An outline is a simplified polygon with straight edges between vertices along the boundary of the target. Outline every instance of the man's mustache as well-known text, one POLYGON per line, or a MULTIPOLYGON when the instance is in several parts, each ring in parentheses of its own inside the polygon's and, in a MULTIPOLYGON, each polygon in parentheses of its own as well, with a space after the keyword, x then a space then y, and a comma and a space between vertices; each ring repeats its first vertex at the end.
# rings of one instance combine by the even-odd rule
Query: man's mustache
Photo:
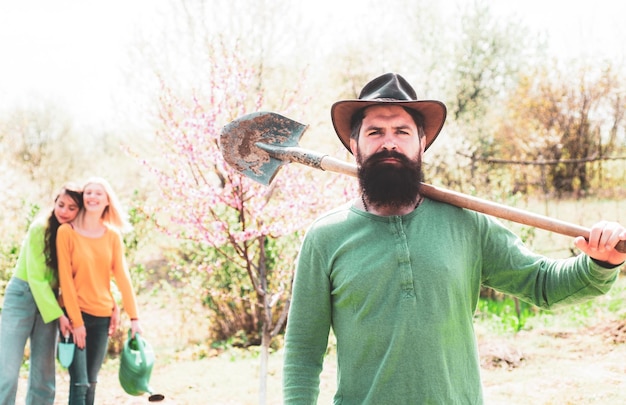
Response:
POLYGON ((367 160, 369 164, 375 164, 386 159, 391 158, 398 160, 403 163, 407 163, 411 161, 407 156, 399 152, 391 150, 384 150, 374 154, 370 156, 367 160))

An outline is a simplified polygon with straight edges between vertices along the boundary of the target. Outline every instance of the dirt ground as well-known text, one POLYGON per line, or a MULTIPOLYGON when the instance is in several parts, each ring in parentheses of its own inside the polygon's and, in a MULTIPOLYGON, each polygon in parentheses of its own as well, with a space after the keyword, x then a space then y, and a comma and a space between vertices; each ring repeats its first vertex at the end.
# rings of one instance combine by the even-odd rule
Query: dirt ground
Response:
MULTIPOLYGON (((525 331, 503 335, 487 331, 481 322, 475 323, 480 352, 485 399, 486 405, 579 405, 594 404, 613 405, 626 404, 626 321, 623 316, 606 314, 598 311, 594 316, 596 326, 575 328, 556 322, 547 327, 540 323, 525 331)), ((254 350, 228 349, 224 351, 208 348, 204 343, 208 326, 205 309, 160 293, 139 296, 144 337, 153 346, 156 357, 150 384, 154 392, 165 395, 164 405, 259 405, 260 380, 260 359, 254 350)), ((126 394, 120 386, 117 374, 119 363, 118 358, 108 358, 101 371, 96 396, 96 405, 132 405, 148 403, 148 395, 134 397, 126 394)), ((282 375, 282 351, 271 353, 268 368, 267 405, 282 405, 281 383, 282 375)), ((335 389, 336 365, 332 354, 327 359, 321 378, 321 391, 318 404, 331 404, 335 389)), ((57 404, 66 404, 69 387, 69 373, 57 365, 57 404)), ((23 372, 20 380, 17 405, 24 404, 27 375, 23 372)))
POLYGON ((593 328, 569 331, 547 330, 537 330, 529 332, 521 332, 508 339, 481 339, 481 347, 482 372, 487 404, 534 404, 557 405, 608 404, 626 404, 626 361, 625 326, 624 322, 608 321, 599 324, 593 328))
MULTIPOLYGON (((486 404, 542 404, 547 405, 626 404, 626 326, 624 321, 605 321, 592 328, 576 330, 533 330, 499 338, 479 337, 486 404)), ((195 360, 188 353, 178 352, 178 359, 172 357, 160 363, 157 357, 151 381, 152 388, 166 397, 162 404, 229 404, 236 405, 259 404, 259 359, 248 352, 230 350, 213 357, 195 360)), ((97 404, 140 404, 148 403, 147 395, 135 398, 124 393, 117 380, 118 359, 107 360, 103 368, 97 394, 97 404)), ((278 351, 270 357, 267 404, 282 404, 280 389, 282 354, 278 351)), ((334 389, 336 368, 330 357, 323 371, 319 404, 331 404, 334 389)), ((59 368, 57 404, 67 404, 68 376, 66 371, 59 368)), ((18 403, 22 403, 26 380, 23 375, 18 403)))

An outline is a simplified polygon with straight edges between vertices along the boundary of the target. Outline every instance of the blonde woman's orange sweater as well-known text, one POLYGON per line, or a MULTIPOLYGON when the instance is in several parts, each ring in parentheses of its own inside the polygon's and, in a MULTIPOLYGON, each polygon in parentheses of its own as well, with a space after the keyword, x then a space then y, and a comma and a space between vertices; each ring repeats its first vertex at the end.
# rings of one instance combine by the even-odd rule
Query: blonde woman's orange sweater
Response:
POLYGON ((101 237, 93 238, 84 236, 75 231, 69 224, 64 224, 58 229, 57 240, 57 248, 60 286, 61 290, 61 305, 65 308, 74 328, 84 325, 81 311, 93 316, 106 317, 111 315, 114 304, 114 298, 111 291, 112 276, 122 296, 124 308, 132 320, 138 318, 136 300, 125 261, 121 234, 115 229, 109 226, 101 237))

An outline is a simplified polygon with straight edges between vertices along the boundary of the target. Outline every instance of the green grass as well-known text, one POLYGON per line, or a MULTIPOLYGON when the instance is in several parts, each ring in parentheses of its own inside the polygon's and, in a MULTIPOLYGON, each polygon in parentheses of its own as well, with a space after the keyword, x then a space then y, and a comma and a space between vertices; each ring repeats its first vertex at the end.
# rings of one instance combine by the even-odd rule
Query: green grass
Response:
POLYGON ((501 299, 480 299, 475 316, 475 322, 488 331, 499 335, 514 333, 524 329, 543 328, 563 328, 568 329, 573 328, 588 327, 605 320, 617 320, 626 319, 626 275, 622 273, 609 293, 581 303, 567 306, 554 310, 542 310, 519 300, 519 312, 516 308, 515 300, 508 296, 501 299))
POLYGON ((529 318, 535 315, 537 310, 531 305, 521 301, 517 301, 508 296, 501 299, 480 298, 475 316, 475 321, 480 322, 489 330, 495 333, 501 334, 520 331, 523 328, 529 318))

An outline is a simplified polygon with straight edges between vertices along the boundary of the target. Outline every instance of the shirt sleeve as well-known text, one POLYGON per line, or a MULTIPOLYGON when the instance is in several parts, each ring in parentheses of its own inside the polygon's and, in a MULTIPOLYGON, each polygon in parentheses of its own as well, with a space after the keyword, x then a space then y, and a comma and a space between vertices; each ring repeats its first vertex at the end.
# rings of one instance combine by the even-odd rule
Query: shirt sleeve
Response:
POLYGON ((59 227, 57 234, 57 250, 59 273, 59 277, 61 293, 61 299, 70 319, 73 329, 85 325, 78 302, 78 297, 72 271, 71 256, 73 245, 71 234, 73 231, 69 225, 65 224, 59 227))
POLYGON ((315 251, 312 235, 308 234, 301 249, 295 274, 292 297, 286 330, 283 384, 284 404, 316 404, 319 393, 320 375, 328 342, 331 321, 330 278, 326 271, 326 266, 323 262, 326 256, 315 251))
POLYGON ((125 310, 131 319, 138 319, 138 312, 136 302, 136 298, 125 259, 122 238, 118 232, 114 232, 115 235, 113 243, 113 266, 112 270, 115 282, 122 296, 123 305, 125 310))
POLYGON ((44 251, 45 243, 45 226, 42 224, 34 224, 30 228, 23 245, 20 255, 24 257, 27 277, 27 281, 38 309, 45 323, 48 323, 57 319, 63 315, 63 311, 58 303, 57 298, 52 286, 56 281, 52 270, 47 265, 44 251))
POLYGON ((608 269, 594 262, 588 256, 583 254, 566 259, 553 259, 531 252, 518 237, 496 222, 488 224, 489 230, 482 234, 487 235, 483 242, 484 262, 483 272, 484 276, 483 284, 497 290, 517 297, 541 308, 548 309, 563 305, 573 304, 608 292, 618 276, 619 266, 608 269))

